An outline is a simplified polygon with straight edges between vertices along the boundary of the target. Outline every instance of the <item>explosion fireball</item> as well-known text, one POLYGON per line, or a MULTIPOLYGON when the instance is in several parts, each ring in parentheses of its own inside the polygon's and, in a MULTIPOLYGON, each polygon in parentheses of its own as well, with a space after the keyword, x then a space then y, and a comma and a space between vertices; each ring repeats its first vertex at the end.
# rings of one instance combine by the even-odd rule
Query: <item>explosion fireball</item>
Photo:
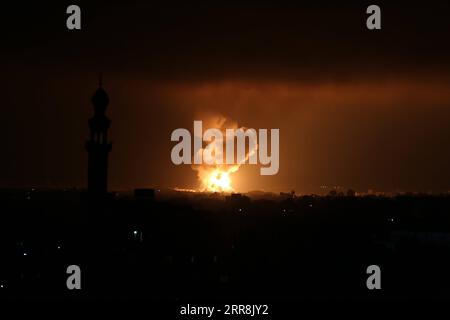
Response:
MULTIPOLYGON (((200 190, 210 192, 233 192, 232 181, 231 175, 239 170, 241 163, 232 165, 220 164, 214 162, 214 164, 210 164, 194 165, 192 168, 198 172, 198 177, 201 184, 200 190)), ((215 117, 209 121, 211 125, 208 127, 218 128, 222 131, 225 131, 225 128, 231 128, 235 129, 238 128, 237 124, 222 116, 218 117, 215 117)), ((201 154, 204 155, 204 150, 209 147, 213 147, 215 143, 220 143, 224 142, 215 140, 209 143, 205 148, 200 149, 201 154)), ((244 162, 248 159, 249 155, 256 152, 257 146, 256 144, 253 150, 249 150, 245 157, 244 162)), ((203 137, 195 137, 199 139, 203 137)))
POLYGON ((231 186, 231 180, 228 172, 224 171, 220 171, 218 168, 211 173, 207 179, 206 183, 207 185, 207 190, 215 192, 226 192, 231 191, 233 190, 231 186))

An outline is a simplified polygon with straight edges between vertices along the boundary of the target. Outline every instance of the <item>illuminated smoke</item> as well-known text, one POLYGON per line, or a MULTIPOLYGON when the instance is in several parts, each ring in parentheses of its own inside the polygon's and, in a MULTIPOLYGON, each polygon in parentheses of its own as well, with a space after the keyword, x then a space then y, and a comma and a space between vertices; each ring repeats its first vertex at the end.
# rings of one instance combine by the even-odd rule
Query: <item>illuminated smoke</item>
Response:
MULTIPOLYGON (((240 161, 242 162, 235 164, 225 164, 225 154, 219 155, 212 154, 204 151, 207 148, 212 148, 217 151, 214 144, 222 144, 224 153, 227 140, 225 129, 238 129, 237 123, 223 116, 217 116, 203 121, 203 131, 212 128, 219 129, 222 133, 223 138, 215 140, 210 142, 198 151, 203 157, 203 164, 199 165, 193 165, 192 168, 197 171, 197 175, 200 183, 200 191, 217 192, 233 192, 234 190, 232 184, 232 175, 238 171, 241 165, 247 161, 258 149, 258 145, 256 143, 254 149, 246 151, 245 158, 240 161), (217 163, 216 158, 223 158, 223 164, 217 163), (212 163, 213 164, 204 164, 207 162, 212 163)), ((193 138, 202 140, 203 137, 196 136, 193 138)))

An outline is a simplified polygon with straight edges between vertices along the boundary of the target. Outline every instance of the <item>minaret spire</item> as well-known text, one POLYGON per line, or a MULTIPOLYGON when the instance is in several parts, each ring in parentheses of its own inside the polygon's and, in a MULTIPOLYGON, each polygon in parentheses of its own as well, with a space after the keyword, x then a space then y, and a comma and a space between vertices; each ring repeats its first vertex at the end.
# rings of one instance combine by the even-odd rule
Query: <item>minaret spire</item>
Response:
POLYGON ((108 156, 112 146, 108 138, 108 131, 111 121, 106 115, 106 110, 109 103, 109 98, 106 92, 102 87, 102 76, 100 73, 99 78, 99 87, 94 94, 91 99, 94 109, 94 114, 89 120, 90 135, 88 141, 86 141, 86 149, 88 153, 88 189, 91 194, 107 194, 107 188, 108 156))

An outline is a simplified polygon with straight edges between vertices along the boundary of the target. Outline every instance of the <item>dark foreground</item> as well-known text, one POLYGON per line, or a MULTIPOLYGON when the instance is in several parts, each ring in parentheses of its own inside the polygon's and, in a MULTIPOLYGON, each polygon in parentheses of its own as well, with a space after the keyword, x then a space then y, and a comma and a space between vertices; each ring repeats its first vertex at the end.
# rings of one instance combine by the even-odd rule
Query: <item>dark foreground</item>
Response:
POLYGON ((113 196, 95 200, 76 192, 3 191, 1 195, 0 248, 0 294, 3 298, 76 299, 118 298, 149 299, 156 301, 204 302, 231 301, 238 303, 326 299, 389 300, 404 299, 450 299, 450 196, 399 196, 394 198, 374 197, 300 197, 272 200, 251 200, 245 197, 226 198, 216 195, 180 195, 165 199, 122 197, 113 196), (82 290, 67 290, 68 265, 77 265, 81 268, 82 290), (381 290, 367 290, 368 265, 378 265, 381 269, 381 290))

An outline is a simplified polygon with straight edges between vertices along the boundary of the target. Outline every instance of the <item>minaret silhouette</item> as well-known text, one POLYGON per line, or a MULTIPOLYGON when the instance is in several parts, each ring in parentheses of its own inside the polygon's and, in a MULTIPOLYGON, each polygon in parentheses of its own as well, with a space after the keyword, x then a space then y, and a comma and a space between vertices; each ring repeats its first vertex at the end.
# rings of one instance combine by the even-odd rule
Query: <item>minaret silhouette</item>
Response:
POLYGON ((90 137, 85 146, 88 153, 88 189, 89 193, 100 195, 107 193, 108 156, 109 152, 111 151, 112 145, 108 140, 107 133, 111 122, 105 114, 105 112, 109 103, 109 98, 102 86, 102 77, 100 74, 99 81, 99 87, 92 97, 91 101, 94 107, 94 116, 89 119, 90 137))

